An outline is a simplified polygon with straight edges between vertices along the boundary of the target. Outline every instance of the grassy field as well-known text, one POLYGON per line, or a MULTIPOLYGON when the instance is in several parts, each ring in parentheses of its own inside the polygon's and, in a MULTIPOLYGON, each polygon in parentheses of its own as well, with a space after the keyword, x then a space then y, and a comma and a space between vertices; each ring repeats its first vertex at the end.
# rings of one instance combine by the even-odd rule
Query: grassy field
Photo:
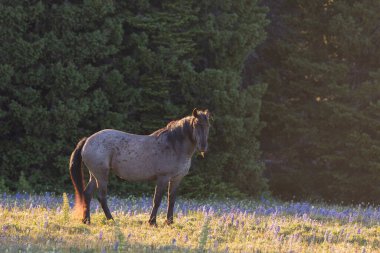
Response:
POLYGON ((63 197, 49 194, 39 195, 18 194, 12 195, 0 194, 0 252, 380 252, 380 208, 355 206, 348 207, 313 205, 306 203, 287 203, 264 200, 259 201, 215 200, 196 201, 180 199, 176 205, 175 225, 170 226, 164 225, 166 204, 162 205, 157 227, 152 227, 147 224, 152 199, 149 197, 130 198, 126 199, 110 198, 109 203, 116 221, 106 221, 102 211, 95 200, 92 205, 92 225, 84 225, 71 217, 72 195, 65 202, 63 197))

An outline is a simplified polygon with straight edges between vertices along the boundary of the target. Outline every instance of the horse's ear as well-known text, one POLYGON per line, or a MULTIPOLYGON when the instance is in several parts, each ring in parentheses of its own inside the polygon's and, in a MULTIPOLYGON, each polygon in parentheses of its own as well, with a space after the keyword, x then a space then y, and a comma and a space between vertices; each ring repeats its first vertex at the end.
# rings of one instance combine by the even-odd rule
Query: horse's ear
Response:
POLYGON ((192 114, 192 116, 197 117, 198 116, 198 112, 197 108, 194 108, 192 114))

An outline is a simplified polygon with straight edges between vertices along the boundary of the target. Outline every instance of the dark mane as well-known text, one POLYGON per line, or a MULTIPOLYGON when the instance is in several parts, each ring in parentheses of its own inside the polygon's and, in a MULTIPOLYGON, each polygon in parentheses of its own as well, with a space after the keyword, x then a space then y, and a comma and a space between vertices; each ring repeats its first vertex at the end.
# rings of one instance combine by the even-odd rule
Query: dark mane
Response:
POLYGON ((182 142, 185 138, 190 138, 188 139, 192 140, 192 127, 191 123, 193 119, 192 115, 179 120, 175 120, 168 123, 166 127, 157 130, 151 134, 149 135, 158 137, 162 136, 166 136, 168 139, 170 143, 174 145, 176 141, 182 142))

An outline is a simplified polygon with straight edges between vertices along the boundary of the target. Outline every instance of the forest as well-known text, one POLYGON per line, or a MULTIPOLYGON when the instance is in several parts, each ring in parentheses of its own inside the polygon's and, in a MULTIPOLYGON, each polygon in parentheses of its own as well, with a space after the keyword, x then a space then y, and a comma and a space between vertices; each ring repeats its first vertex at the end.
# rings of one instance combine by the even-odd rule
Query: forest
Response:
MULTIPOLYGON (((111 128, 137 134, 150 134, 175 119, 190 115, 194 108, 207 109, 212 113, 208 152, 204 158, 198 155, 193 157, 191 170, 181 185, 181 196, 192 198, 215 197, 229 198, 271 196, 285 200, 308 200, 338 203, 380 203, 380 46, 380 1, 326 0, 307 1, 291 0, 140 0, 122 1, 100 0, 41 1, 1 0, 0 8, 0 192, 73 192, 68 167, 70 154, 80 139, 102 129, 111 128)), ((112 176, 109 193, 113 195, 150 194, 153 188, 151 183, 129 183, 112 176)))

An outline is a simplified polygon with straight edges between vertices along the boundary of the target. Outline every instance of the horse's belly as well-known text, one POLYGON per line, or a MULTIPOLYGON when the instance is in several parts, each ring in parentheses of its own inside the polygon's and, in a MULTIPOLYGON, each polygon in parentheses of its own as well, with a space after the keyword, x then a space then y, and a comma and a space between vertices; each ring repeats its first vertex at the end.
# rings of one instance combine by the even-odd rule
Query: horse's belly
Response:
POLYGON ((165 159, 157 157, 154 154, 149 157, 145 157, 142 159, 136 159, 136 157, 126 157, 122 160, 118 159, 119 162, 115 163, 112 168, 115 174, 121 178, 130 181, 136 181, 153 180, 160 176, 175 177, 180 176, 184 176, 188 173, 191 163, 191 159, 186 159, 179 161, 174 161, 174 159, 165 159))
POLYGON ((113 172, 119 177, 126 180, 131 181, 140 181, 151 180, 155 179, 156 175, 156 173, 152 170, 148 168, 144 168, 135 166, 130 166, 126 165, 126 166, 112 168, 113 172))
POLYGON ((131 181, 137 181, 152 180, 156 178, 159 174, 163 172, 160 168, 157 167, 157 162, 153 154, 146 157, 140 154, 136 156, 132 154, 128 154, 118 158, 113 164, 112 169, 116 175, 123 179, 131 181))

